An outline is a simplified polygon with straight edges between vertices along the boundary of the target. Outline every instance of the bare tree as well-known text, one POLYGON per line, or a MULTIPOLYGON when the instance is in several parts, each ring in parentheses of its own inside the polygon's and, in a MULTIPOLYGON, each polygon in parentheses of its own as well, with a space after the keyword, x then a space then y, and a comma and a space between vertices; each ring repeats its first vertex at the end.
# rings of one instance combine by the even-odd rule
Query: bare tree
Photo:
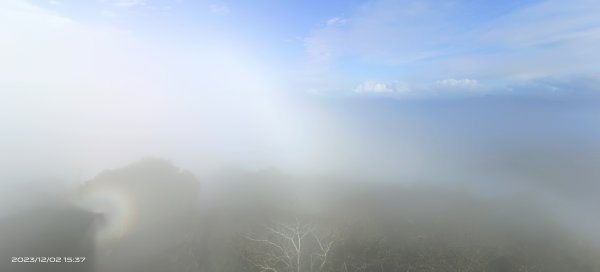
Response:
POLYGON ((244 239, 251 242, 251 247, 244 254, 244 259, 247 261, 259 271, 286 272, 315 271, 325 271, 329 255, 336 241, 336 237, 335 232, 324 228, 318 228, 316 224, 295 218, 294 222, 290 223, 284 223, 276 222, 264 226, 259 230, 251 234, 244 235, 244 239))

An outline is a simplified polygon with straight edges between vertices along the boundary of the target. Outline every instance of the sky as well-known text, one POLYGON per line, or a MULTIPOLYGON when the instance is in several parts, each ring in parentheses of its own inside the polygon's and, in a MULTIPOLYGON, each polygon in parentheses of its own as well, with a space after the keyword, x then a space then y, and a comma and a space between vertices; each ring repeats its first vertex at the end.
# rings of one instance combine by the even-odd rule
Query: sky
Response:
MULTIPOLYGON (((355 93, 402 97, 442 96, 456 94, 523 92, 518 89, 523 85, 539 85, 539 92, 569 92, 568 88, 589 81, 595 82, 600 72, 597 64, 600 59, 595 49, 600 39, 598 12, 600 5, 591 0, 563 1, 412 1, 282 1, 275 0, 248 1, 153 1, 149 0, 47 1, 11 1, 3 4, 10 30, 34 38, 36 30, 45 33, 43 39, 73 43, 100 39, 93 49, 107 53, 136 54, 153 62, 176 60, 186 62, 186 56, 215 51, 216 46, 223 55, 240 55, 266 73, 269 81, 284 81, 290 91, 329 93, 355 93), (34 16, 38 25, 28 22, 20 16, 34 16), (30 27, 26 35, 19 27, 30 27), (56 20, 52 25, 43 20, 56 20), (168 60, 158 60, 156 54, 168 60)), ((224 56, 215 56, 215 62, 227 61, 224 56)))
POLYGON ((600 2, 589 0, 559 1, 400 1, 378 0, 293 1, 273 0, 244 1, 134 0, 5 0, 0 3, 0 140, 2 172, 10 178, 55 177, 91 177, 104 168, 117 167, 144 156, 167 157, 185 168, 195 169, 203 165, 231 163, 260 168, 274 165, 289 170, 345 171, 351 169, 368 169, 368 174, 389 173, 416 178, 436 172, 435 178, 462 179, 467 169, 487 169, 478 163, 498 152, 526 147, 531 150, 551 150, 551 154, 571 154, 579 159, 598 155, 598 86, 600 82, 600 2))

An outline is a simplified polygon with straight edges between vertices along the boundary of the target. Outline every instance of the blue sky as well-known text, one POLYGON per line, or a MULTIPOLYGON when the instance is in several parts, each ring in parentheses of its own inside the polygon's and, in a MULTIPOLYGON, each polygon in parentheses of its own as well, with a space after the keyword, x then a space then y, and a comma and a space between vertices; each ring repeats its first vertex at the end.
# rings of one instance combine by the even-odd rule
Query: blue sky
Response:
POLYGON ((52 1, 39 0, 30 2, 51 14, 62 16, 91 27, 110 27, 125 31, 149 47, 164 46, 161 53, 166 55, 177 48, 194 48, 199 43, 211 43, 235 47, 235 52, 252 56, 279 80, 289 83, 288 89, 311 93, 372 94, 393 97, 435 97, 460 94, 505 93, 525 84, 541 85, 548 89, 565 88, 552 82, 572 81, 576 78, 598 79, 600 56, 595 49, 600 43, 600 5, 591 0, 563 1, 399 1, 382 0, 360 1, 290 1, 270 0, 252 1, 118 0, 76 1, 58 0, 52 1))

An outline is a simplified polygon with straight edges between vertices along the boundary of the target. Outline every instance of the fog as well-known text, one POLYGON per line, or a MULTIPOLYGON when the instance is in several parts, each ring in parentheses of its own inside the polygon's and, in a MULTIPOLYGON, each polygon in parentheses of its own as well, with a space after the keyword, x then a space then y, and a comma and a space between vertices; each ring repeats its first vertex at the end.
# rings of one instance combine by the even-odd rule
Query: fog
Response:
MULTIPOLYGON (((74 3, 10 0, 0 4, 0 271, 272 271, 600 271, 600 100, 596 67, 597 29, 576 32, 577 25, 539 33, 538 42, 504 37, 516 31, 510 21, 532 17, 527 29, 554 29, 536 21, 540 15, 558 6, 555 1, 484 25, 490 33, 478 28, 452 42, 435 49, 412 33, 412 25, 398 20, 426 7, 393 10, 399 1, 371 1, 350 18, 334 17, 303 32, 303 38, 290 38, 292 29, 275 38, 279 26, 254 25, 241 19, 251 15, 221 5, 211 5, 212 14, 170 16, 170 8, 154 6, 142 1, 96 1, 98 5, 114 5, 123 17, 101 9, 102 19, 86 15, 87 9, 61 10, 74 3), (515 54, 482 56, 495 49, 496 44, 515 54), (157 12, 150 15, 124 11, 134 6, 157 12), (414 36, 414 45, 393 37, 414 36), (529 46, 540 54, 518 51, 529 46)), ((578 8, 559 18, 563 22, 578 12, 594 12, 578 8)), ((589 14, 574 22, 587 27, 584 20, 597 17, 589 14)))
MULTIPOLYGON (((189 133, 202 125, 191 120, 172 120, 166 116, 127 134, 95 138, 89 146, 74 143, 79 134, 44 141, 46 134, 17 137, 16 128, 39 129, 58 121, 41 118, 30 124, 13 123, 3 136, 8 152, 3 153, 3 235, 10 237, 16 233, 41 232, 21 227, 32 224, 42 227, 48 222, 27 223, 28 213, 50 209, 47 203, 60 203, 103 217, 93 230, 89 266, 100 271, 238 271, 242 270, 313 271, 444 271, 450 268, 471 271, 597 271, 600 222, 595 208, 600 205, 599 164, 600 149, 597 105, 594 101, 495 96, 478 98, 394 101, 374 99, 304 97, 295 107, 305 121, 292 124, 303 133, 286 140, 282 131, 263 139, 251 133, 255 114, 231 112, 245 124, 222 122, 216 135, 177 135, 184 126, 189 133), (147 130, 163 136, 161 145, 145 141, 147 130), (90 148, 102 151, 99 157, 76 157, 90 148), (307 244, 297 251, 295 238, 307 244), (230 130, 240 130, 215 141, 230 130), (224 156, 212 156, 221 149, 224 156)), ((47 241, 40 235, 36 241, 14 239, 2 244, 4 255, 14 255, 11 250, 29 245, 72 247, 68 239, 47 241)), ((88 225, 64 219, 66 227, 89 229, 88 225)), ((286 130, 273 124, 264 131, 286 130)), ((43 254, 55 254, 50 248, 43 254)), ((221 121, 216 115, 212 123, 221 121)))

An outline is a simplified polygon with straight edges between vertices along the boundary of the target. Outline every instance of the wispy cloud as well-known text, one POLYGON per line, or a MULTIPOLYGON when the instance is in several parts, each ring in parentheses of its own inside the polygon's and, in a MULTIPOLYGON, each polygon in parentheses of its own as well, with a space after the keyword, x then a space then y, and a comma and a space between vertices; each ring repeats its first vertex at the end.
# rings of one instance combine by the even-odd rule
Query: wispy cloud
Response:
POLYGON ((115 18, 117 17, 117 13, 115 11, 109 10, 101 10, 99 13, 100 16, 107 18, 115 18))
POLYGON ((119 7, 125 8, 137 6, 141 6, 146 5, 146 4, 145 0, 114 0, 112 3, 114 6, 119 7))
POLYGON ((364 5, 360 11, 346 19, 336 18, 330 19, 325 27, 315 30, 307 39, 306 48, 309 52, 314 51, 314 46, 323 47, 323 43, 331 50, 331 55, 340 56, 351 56, 366 60, 385 64, 396 63, 402 63, 413 59, 417 56, 424 56, 431 55, 432 49, 439 49, 434 47, 435 43, 443 39, 445 35, 433 35, 433 31, 442 30, 437 27, 434 22, 440 22, 439 26, 443 27, 439 13, 443 12, 430 7, 422 2, 414 1, 410 3, 389 1, 374 1, 364 5), (342 22, 346 24, 346 28, 334 28, 334 26, 342 22), (427 21, 422 19, 428 17, 427 21))
POLYGON ((328 19, 326 23, 329 26, 343 25, 343 24, 347 23, 347 20, 339 17, 334 17, 329 19, 328 19))
POLYGON ((323 27, 317 29, 305 39, 305 49, 311 70, 323 66, 331 68, 323 71, 325 77, 328 73, 344 74, 343 70, 335 70, 337 61, 352 59, 352 70, 370 74, 373 67, 398 70, 390 80, 408 81, 413 85, 426 85, 430 82, 445 78, 433 85, 439 88, 472 88, 481 87, 481 82, 467 79, 476 78, 507 86, 542 78, 553 77, 589 76, 597 72, 600 61, 600 52, 596 49, 600 44, 600 5, 598 1, 578 0, 569 2, 549 0, 507 8, 504 12, 487 16, 472 16, 467 12, 478 12, 484 9, 471 2, 459 1, 436 3, 429 1, 395 1, 380 0, 368 2, 355 13, 345 19, 333 18, 323 27), (342 19, 346 27, 335 28, 342 19))
POLYGON ((226 15, 230 13, 230 9, 228 5, 224 3, 215 3, 208 6, 211 13, 222 16, 226 15))

